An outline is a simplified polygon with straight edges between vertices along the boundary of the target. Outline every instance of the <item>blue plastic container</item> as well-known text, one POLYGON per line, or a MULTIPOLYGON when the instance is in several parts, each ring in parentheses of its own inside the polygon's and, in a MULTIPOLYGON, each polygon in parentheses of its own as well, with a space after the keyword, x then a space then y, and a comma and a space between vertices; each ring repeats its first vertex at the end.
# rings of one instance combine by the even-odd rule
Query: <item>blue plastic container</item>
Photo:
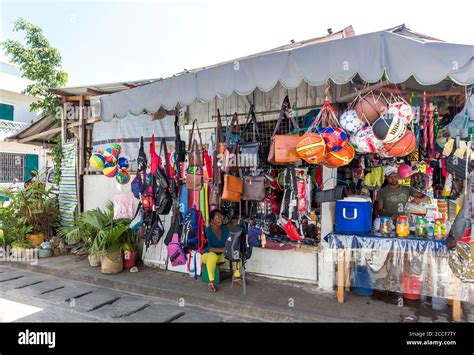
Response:
POLYGON ((361 296, 365 296, 369 297, 373 295, 374 289, 373 291, 373 286, 367 267, 361 266, 357 266, 354 271, 352 279, 351 291, 355 294, 361 296))
POLYGON ((360 197, 350 197, 343 200, 336 201, 336 210, 335 215, 336 219, 335 228, 336 232, 351 233, 368 233, 372 228, 372 204, 370 200, 360 197))

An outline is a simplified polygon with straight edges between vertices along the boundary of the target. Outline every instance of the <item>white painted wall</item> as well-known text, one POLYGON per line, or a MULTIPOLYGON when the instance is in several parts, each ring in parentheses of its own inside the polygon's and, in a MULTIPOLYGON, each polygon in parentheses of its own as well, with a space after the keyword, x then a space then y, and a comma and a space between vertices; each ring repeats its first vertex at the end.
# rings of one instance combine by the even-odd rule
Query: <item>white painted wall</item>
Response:
MULTIPOLYGON (((47 150, 39 146, 34 145, 22 144, 14 142, 8 142, 0 141, 0 152, 5 153, 28 154, 34 154, 39 156, 38 163, 38 168, 40 173, 45 172, 48 167, 52 167, 52 161, 51 157, 47 155, 47 150)), ((0 187, 7 187, 13 184, 0 184, 0 187)))
POLYGON ((35 97, 29 96, 14 92, 0 89, 0 103, 2 103, 14 106, 14 122, 21 122, 30 124, 32 120, 36 119, 36 112, 29 112, 29 105, 37 100, 35 97))

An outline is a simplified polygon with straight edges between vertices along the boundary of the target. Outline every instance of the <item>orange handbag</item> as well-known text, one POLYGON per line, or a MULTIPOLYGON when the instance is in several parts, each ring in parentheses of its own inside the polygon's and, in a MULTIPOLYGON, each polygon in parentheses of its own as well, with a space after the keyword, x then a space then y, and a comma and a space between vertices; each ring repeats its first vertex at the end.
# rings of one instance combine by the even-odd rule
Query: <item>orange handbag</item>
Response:
POLYGON ((301 159, 297 153, 296 148, 300 139, 300 135, 296 134, 282 135, 276 134, 284 117, 288 117, 295 130, 298 129, 297 123, 292 115, 289 115, 290 104, 288 96, 286 96, 283 102, 277 122, 272 136, 268 158, 268 162, 278 165, 285 165, 289 163, 300 163, 301 159))
MULTIPOLYGON (((224 186, 222 196, 222 200, 233 202, 240 202, 243 189, 243 182, 241 176, 235 176, 228 174, 224 175, 224 186)), ((241 175, 240 170, 239 168, 239 175, 241 175)))

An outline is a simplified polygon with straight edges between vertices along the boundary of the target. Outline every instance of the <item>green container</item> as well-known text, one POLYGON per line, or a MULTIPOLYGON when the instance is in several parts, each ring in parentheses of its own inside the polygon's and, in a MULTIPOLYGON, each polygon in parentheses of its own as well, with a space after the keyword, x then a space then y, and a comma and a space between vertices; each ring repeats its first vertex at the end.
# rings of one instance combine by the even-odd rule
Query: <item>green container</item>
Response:
POLYGON ((40 249, 38 252, 38 256, 39 258, 43 258, 52 257, 53 255, 52 250, 50 249, 40 249))
MULTIPOLYGON (((206 264, 202 264, 202 271, 201 273, 202 281, 207 283, 209 282, 209 278, 206 264)), ((220 280, 220 266, 218 265, 216 265, 215 273, 214 278, 214 282, 215 284, 219 284, 220 280)))

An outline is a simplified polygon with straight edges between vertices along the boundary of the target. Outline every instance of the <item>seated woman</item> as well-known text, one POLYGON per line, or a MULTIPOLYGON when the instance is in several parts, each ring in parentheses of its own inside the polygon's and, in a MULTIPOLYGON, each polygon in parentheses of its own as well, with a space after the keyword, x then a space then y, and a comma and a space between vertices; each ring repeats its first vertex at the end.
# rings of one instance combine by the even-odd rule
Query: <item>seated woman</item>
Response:
MULTIPOLYGON (((229 228, 223 224, 223 214, 220 210, 216 209, 211 211, 209 216, 210 220, 210 225, 206 227, 205 232, 208 243, 205 252, 202 256, 202 263, 206 265, 209 278, 208 291, 211 292, 216 292, 217 290, 214 283, 214 278, 216 265, 225 262, 224 253, 225 244, 229 233, 229 228)), ((240 263, 234 262, 232 268, 234 271, 234 282, 240 285, 243 285, 240 275, 240 263)))

